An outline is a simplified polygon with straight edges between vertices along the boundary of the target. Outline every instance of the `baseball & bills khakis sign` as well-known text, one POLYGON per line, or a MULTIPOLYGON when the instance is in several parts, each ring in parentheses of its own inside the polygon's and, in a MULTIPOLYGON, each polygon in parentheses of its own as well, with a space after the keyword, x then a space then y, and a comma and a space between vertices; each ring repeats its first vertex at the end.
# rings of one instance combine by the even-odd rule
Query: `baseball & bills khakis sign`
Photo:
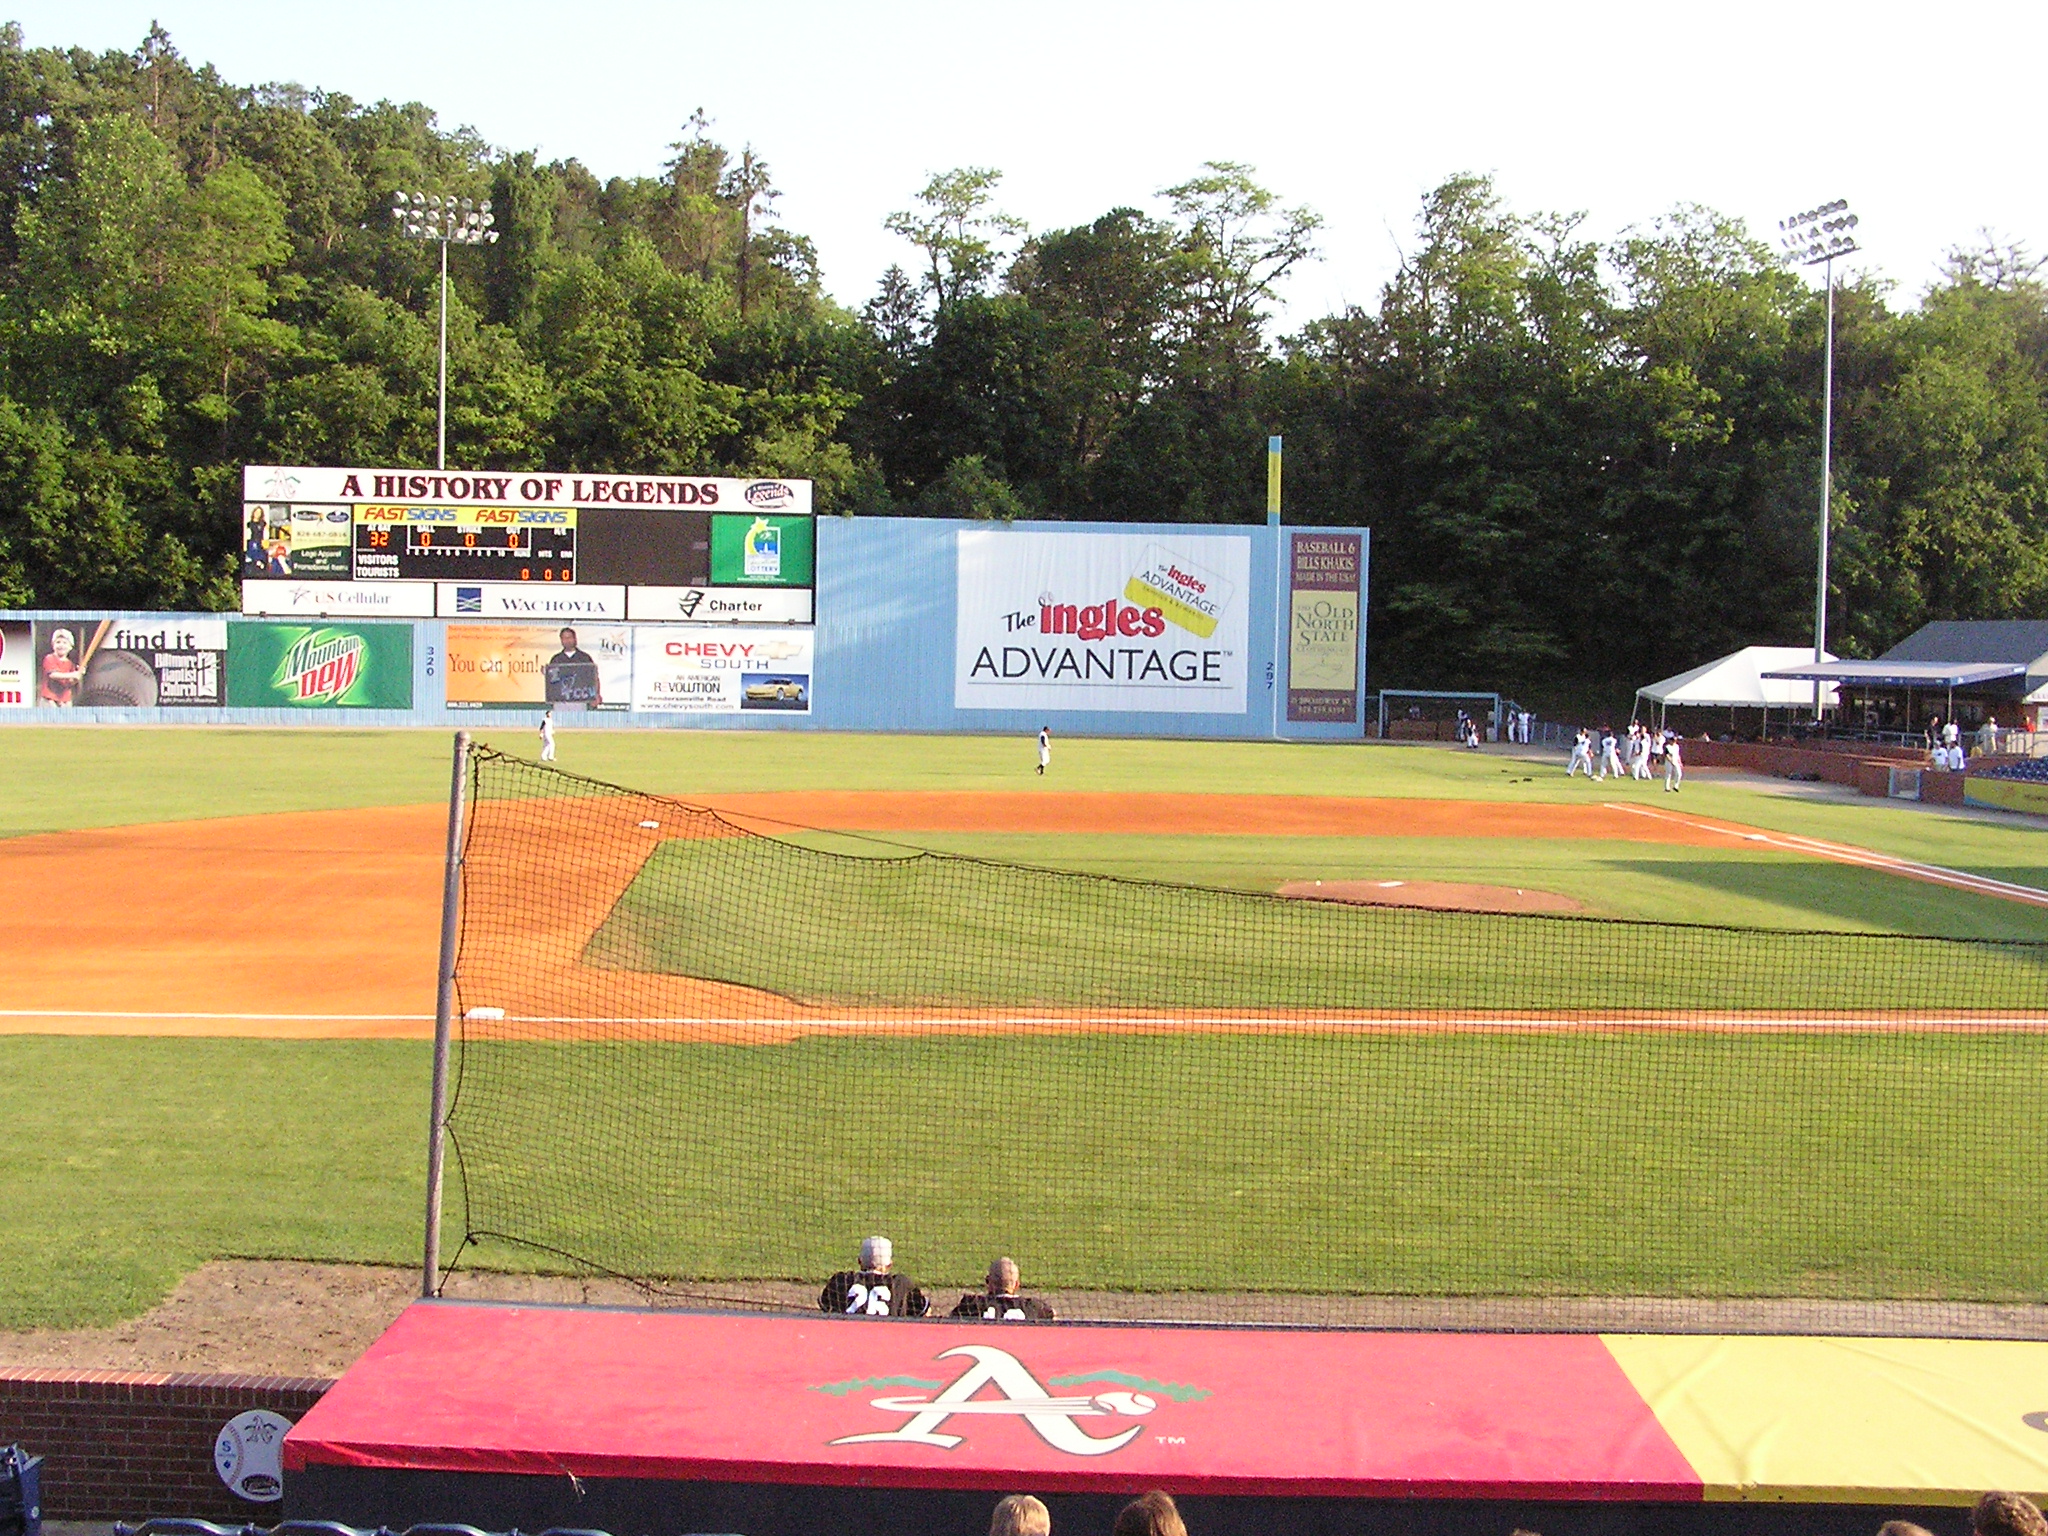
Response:
POLYGON ((1085 710, 1120 712, 1241 713, 1245 710, 1251 538, 1243 534, 1051 532, 990 529, 957 532, 956 709, 1085 710))
POLYGON ((1290 601, 1286 718, 1290 721, 1357 721, 1360 708, 1359 650, 1363 600, 1365 538, 1362 534, 1293 530, 1288 537, 1290 601))

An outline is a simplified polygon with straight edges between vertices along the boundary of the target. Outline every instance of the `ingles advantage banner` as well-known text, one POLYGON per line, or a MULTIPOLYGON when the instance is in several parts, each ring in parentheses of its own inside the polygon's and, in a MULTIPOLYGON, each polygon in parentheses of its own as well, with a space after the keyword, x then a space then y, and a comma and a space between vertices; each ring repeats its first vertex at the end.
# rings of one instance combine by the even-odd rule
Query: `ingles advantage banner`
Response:
POLYGON ((990 531, 958 531, 955 708, 1143 712, 1243 713, 1246 705, 1250 537, 1243 534, 1186 534, 990 531))
POLYGON ((353 708, 408 709, 412 706, 412 626, 407 624, 297 624, 242 622, 228 627, 227 703, 234 708, 353 708))

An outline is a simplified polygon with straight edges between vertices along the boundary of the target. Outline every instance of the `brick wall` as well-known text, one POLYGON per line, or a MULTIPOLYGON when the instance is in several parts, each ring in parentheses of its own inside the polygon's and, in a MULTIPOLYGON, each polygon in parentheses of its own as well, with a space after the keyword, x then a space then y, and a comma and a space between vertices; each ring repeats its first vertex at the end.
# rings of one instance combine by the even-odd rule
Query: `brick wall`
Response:
POLYGON ((161 1515, 272 1522, 283 1506, 247 1502, 229 1491, 214 1472, 215 1437, 228 1421, 248 1409, 268 1409, 295 1421, 331 1386, 330 1380, 239 1375, 11 1370, 0 1372, 0 1445, 19 1442, 29 1453, 43 1455, 42 1499, 44 1518, 55 1520, 132 1520, 161 1515))
POLYGON ((1922 790, 1921 797, 1924 802, 1949 806, 1961 806, 1965 804, 1966 775, 1962 773, 1928 771, 1922 775, 1921 784, 1922 790))
POLYGON ((1683 747, 1687 767, 1733 767, 1761 774, 1780 776, 1809 773, 1825 781, 1859 788, 1859 763, 1866 761, 1914 766, 1926 759, 1923 751, 1846 743, 1798 745, 1772 743, 1687 741, 1683 747))

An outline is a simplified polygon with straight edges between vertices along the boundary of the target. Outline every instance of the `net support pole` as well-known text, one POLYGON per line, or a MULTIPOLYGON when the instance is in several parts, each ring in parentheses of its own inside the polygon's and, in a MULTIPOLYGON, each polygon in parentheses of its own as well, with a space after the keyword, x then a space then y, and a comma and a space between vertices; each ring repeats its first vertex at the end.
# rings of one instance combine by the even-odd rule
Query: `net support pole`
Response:
POLYGON ((428 1298, 435 1294, 440 1264, 444 1150, 457 943, 461 837, 466 799, 470 735, 460 730, 454 738, 446 849, 432 1068, 421 1295, 428 1298))

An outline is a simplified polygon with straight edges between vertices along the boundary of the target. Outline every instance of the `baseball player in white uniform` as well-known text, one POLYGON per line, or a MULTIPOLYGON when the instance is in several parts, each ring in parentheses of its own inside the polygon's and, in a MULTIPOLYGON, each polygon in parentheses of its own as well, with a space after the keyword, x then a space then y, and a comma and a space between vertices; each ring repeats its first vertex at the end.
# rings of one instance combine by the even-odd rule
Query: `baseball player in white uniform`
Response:
POLYGON ((1594 772, 1591 750, 1591 740, 1589 732, 1582 728, 1577 732, 1567 771, 1567 777, 1573 776, 1582 766, 1590 780, 1593 776, 1594 772))
POLYGON ((1617 779, 1624 775, 1617 749, 1617 742, 1611 728, 1603 728, 1601 743, 1600 770, 1597 778, 1604 781, 1610 774, 1617 779))

